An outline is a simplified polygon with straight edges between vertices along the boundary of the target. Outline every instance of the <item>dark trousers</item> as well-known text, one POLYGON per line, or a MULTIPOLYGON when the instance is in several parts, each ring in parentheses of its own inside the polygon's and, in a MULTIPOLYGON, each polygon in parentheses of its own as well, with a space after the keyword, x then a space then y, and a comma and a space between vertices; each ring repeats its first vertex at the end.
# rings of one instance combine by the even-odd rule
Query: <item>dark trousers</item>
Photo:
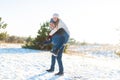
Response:
POLYGON ((58 55, 57 56, 53 56, 52 54, 51 59, 51 70, 54 70, 55 65, 56 61, 57 60, 59 68, 59 72, 63 72, 64 71, 63 67, 62 58, 62 54, 64 49, 64 45, 59 51, 58 55))

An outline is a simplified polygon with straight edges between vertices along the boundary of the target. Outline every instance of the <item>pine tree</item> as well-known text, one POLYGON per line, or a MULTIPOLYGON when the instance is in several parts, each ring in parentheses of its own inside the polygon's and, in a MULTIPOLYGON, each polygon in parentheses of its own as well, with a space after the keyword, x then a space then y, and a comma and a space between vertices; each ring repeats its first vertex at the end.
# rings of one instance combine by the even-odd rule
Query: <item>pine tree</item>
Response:
POLYGON ((49 27, 49 23, 47 22, 45 23, 43 23, 38 31, 38 34, 35 40, 36 41, 42 42, 46 40, 46 38, 48 35, 50 31, 49 27))
POLYGON ((47 45, 41 44, 36 44, 37 42, 42 43, 47 40, 45 39, 47 38, 50 31, 49 26, 49 22, 44 22, 46 23, 43 23, 38 31, 38 34, 36 38, 31 40, 31 42, 30 40, 28 44, 28 41, 25 45, 25 46, 22 47, 27 48, 36 49, 45 50, 49 50, 53 47, 52 46, 51 44, 47 45))
MULTIPOLYGON (((46 23, 43 23, 38 31, 38 34, 36 38, 35 37, 35 42, 39 42, 42 43, 47 40, 45 39, 47 38, 50 31, 49 26, 49 22, 44 22, 46 23)), ((40 45, 36 45, 36 47, 42 50, 49 50, 53 47, 52 46, 51 44, 47 45, 42 44, 40 45)))

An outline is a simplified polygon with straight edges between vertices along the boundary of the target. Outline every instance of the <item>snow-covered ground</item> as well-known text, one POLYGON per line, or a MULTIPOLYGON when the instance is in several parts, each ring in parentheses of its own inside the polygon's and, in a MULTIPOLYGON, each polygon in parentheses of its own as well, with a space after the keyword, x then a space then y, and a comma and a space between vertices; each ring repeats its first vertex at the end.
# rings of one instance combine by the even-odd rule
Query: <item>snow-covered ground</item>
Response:
MULTIPOLYGON (((64 76, 55 76, 54 74, 59 71, 58 70, 57 63, 56 65, 55 72, 51 73, 46 72, 45 70, 49 68, 51 59, 51 53, 47 51, 34 50, 28 49, 23 49, 19 46, 20 47, 12 47, 10 46, 6 48, 5 47, 1 47, 0 50, 0 80, 120 80, 120 58, 116 55, 115 55, 113 50, 102 50, 104 49, 98 50, 94 50, 90 51, 88 50, 88 46, 79 47, 79 50, 82 52, 86 52, 86 54, 82 53, 81 54, 83 55, 76 56, 78 55, 70 54, 63 54, 63 59, 64 69, 65 71, 64 76), (110 57, 109 55, 110 53, 110 57)), ((93 48, 93 46, 89 46, 89 49, 93 48)))

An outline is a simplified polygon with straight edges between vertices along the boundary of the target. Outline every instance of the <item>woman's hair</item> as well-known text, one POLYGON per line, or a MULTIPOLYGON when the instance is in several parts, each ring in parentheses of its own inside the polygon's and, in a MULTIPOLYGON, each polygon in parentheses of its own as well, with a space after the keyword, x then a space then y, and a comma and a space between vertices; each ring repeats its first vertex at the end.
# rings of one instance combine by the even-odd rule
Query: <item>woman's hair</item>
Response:
POLYGON ((58 26, 59 22, 59 17, 55 23, 54 21, 55 27, 58 26))
POLYGON ((57 27, 59 23, 59 17, 56 22, 52 19, 54 18, 51 18, 50 23, 54 23, 55 27, 57 27))

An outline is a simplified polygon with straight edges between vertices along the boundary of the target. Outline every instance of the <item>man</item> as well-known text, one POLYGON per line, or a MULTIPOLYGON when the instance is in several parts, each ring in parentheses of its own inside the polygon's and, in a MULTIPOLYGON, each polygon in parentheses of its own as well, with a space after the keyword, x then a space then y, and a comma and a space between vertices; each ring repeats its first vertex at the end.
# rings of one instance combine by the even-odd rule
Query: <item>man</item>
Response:
POLYGON ((49 40, 49 41, 44 42, 47 44, 50 43, 54 44, 53 45, 53 47, 51 51, 53 54, 51 57, 52 58, 51 61, 51 65, 50 69, 46 70, 48 72, 53 72, 55 68, 55 60, 57 60, 59 68, 59 72, 54 75, 63 75, 64 74, 64 70, 62 60, 62 54, 64 50, 64 46, 65 48, 64 44, 66 44, 69 38, 69 33, 68 29, 64 23, 58 18, 58 14, 54 13, 56 14, 53 14, 53 17, 50 21, 50 25, 51 31, 49 35, 50 36, 51 36, 49 40))

